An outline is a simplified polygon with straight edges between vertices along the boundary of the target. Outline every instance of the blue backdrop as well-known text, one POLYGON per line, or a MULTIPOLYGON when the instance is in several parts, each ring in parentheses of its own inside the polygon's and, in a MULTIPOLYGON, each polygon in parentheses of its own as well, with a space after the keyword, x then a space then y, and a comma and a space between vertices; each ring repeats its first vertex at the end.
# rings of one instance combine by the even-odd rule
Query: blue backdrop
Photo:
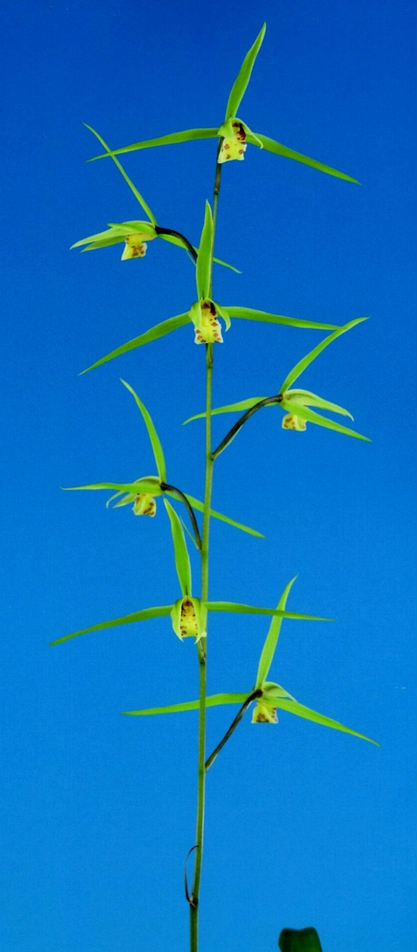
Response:
MULTIPOLYGON (((307 371, 299 384, 349 409, 368 444, 308 424, 306 434, 282 431, 280 410, 259 412, 216 464, 213 506, 267 534, 263 542, 218 523, 212 526, 211 597, 274 606, 287 581, 298 572, 288 608, 337 618, 333 625, 285 621, 272 675, 302 702, 376 739, 381 749, 282 713, 278 727, 252 727, 247 716, 208 776, 206 847, 201 906, 201 950, 275 949, 280 928, 316 925, 325 952, 383 952, 414 947, 416 930, 415 773, 415 423, 411 402, 415 369, 416 217, 415 8, 404 0, 315 0, 179 2, 16 0, 1 12, 3 169, 2 490, 2 859, 1 863, 2 947, 8 952, 183 951, 187 946, 188 913, 183 894, 183 864, 194 839, 197 715, 124 719, 120 711, 196 698, 198 674, 191 639, 180 645, 166 619, 95 634, 49 649, 48 642, 78 628, 178 597, 168 522, 161 503, 155 520, 134 518, 129 508, 106 511, 104 494, 62 492, 60 487, 105 480, 128 481, 155 470, 143 421, 119 377, 131 383, 152 414, 164 444, 171 482, 202 498, 203 423, 179 424, 204 406, 204 347, 193 347, 191 326, 79 378, 78 371, 150 326, 188 309, 195 298, 194 271, 185 254, 160 240, 149 245, 145 260, 120 262, 121 245, 81 256, 70 244, 115 222, 143 216, 113 162, 84 163, 100 149, 81 121, 92 124, 115 147, 188 127, 220 125, 230 88, 245 53, 266 19, 268 31, 240 112, 250 127, 360 179, 361 188, 249 146, 244 161, 223 168, 216 253, 241 269, 242 275, 216 268, 215 299, 337 325, 366 314, 373 317, 330 346, 307 371)), ((216 144, 210 140, 135 153, 125 158, 126 168, 159 220, 198 243, 206 197, 211 198, 216 144)), ((275 392, 289 368, 320 340, 322 333, 236 321, 216 352, 214 405, 275 392)), ((262 619, 212 617, 209 692, 250 689, 267 626, 262 619)), ((231 707, 210 711, 207 743, 211 750, 231 721, 231 707)), ((217 418, 214 431, 220 440, 232 418, 217 418)))

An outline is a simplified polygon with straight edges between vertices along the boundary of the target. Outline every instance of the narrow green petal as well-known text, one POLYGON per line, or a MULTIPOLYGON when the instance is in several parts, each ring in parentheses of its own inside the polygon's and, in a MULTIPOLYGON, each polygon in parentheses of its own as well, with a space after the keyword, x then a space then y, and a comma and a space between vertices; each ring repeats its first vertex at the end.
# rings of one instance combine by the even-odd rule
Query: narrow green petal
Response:
POLYGON ((297 319, 280 315, 273 314, 255 309, 243 307, 229 306, 225 306, 231 318, 238 318, 262 322, 278 324, 303 328, 320 329, 331 330, 338 329, 338 326, 329 324, 297 319))
MULTIPOLYGON (((278 640, 283 617, 273 617, 260 657, 256 679, 256 687, 262 687, 267 677, 270 667, 272 663, 278 640)), ((278 603, 277 608, 280 612, 285 610, 288 596, 296 577, 294 577, 287 585, 278 603)))
POLYGON ((102 248, 109 247, 114 245, 125 241, 125 236, 121 236, 117 237, 109 238, 106 240, 102 239, 102 240, 87 245, 81 249, 81 253, 87 252, 93 250, 98 250, 102 248))
POLYGON ((188 312, 169 319, 156 325, 141 335, 129 341, 97 361, 80 373, 82 375, 99 366, 115 358, 136 348, 152 342, 189 323, 189 317, 188 312))
POLYGON ((290 387, 306 368, 330 343, 357 325, 368 319, 367 317, 361 317, 350 322, 339 328, 329 335, 318 345, 296 364, 285 379, 279 392, 284 393, 290 387))
POLYGON ((112 159, 139 203, 154 225, 156 224, 156 219, 148 205, 123 168, 120 162, 116 158, 103 138, 92 127, 85 123, 84 124, 97 138, 106 150, 106 154, 111 156, 112 159))
POLYGON ((279 608, 275 609, 265 608, 260 608, 243 604, 221 601, 213 602, 206 602, 207 610, 217 612, 226 612, 275 616, 279 618, 285 618, 295 620, 326 621, 333 621, 333 619, 291 612, 279 608))
POLYGON ((67 641, 80 635, 122 625, 154 618, 169 615, 172 609, 172 605, 149 608, 112 620, 103 622, 75 632, 51 642, 50 645, 56 645, 67 641))
POLYGON ((305 406, 313 406, 329 410, 354 419, 351 413, 344 408, 338 405, 326 400, 311 392, 304 390, 290 390, 286 392, 286 403, 291 402, 301 403, 305 406))
MULTIPOLYGON (((244 411, 251 408, 264 399, 267 399, 264 397, 255 397, 232 404, 217 408, 211 410, 211 415, 221 414, 223 413, 244 411)), ((191 417, 185 420, 182 425, 186 425, 188 423, 197 419, 205 418, 206 413, 202 412, 191 417)))
POLYGON ((323 416, 318 414, 301 404, 297 404, 296 402, 283 400, 279 405, 290 413, 316 424, 343 434, 357 438, 361 440, 371 442, 371 440, 353 430, 323 416))
POLYGON ((152 147, 167 145, 202 139, 216 138, 218 134, 218 128, 198 128, 181 131, 156 138, 148 140, 144 140, 122 148, 114 150, 109 150, 88 160, 89 162, 104 158, 108 156, 112 157, 116 155, 152 147))
POLYGON ((134 390, 127 382, 122 379, 121 382, 129 391, 132 394, 144 420, 151 443, 159 478, 162 482, 166 482, 166 467, 164 455, 161 443, 151 417, 145 406, 140 399, 134 390))
POLYGON ((140 479, 132 483, 122 484, 111 482, 102 482, 94 484, 90 484, 73 487, 61 487, 66 491, 89 490, 117 490, 116 496, 122 493, 131 493, 135 495, 140 492, 149 493, 153 495, 161 495, 160 482, 158 478, 153 476, 140 479))
MULTIPOLYGON (((200 706, 200 701, 196 700, 157 708, 123 712, 124 714, 137 716, 172 713, 194 710, 198 710, 200 706)), ((244 703, 248 696, 248 693, 240 694, 234 694, 226 693, 212 696, 206 698, 206 707, 209 707, 226 704, 244 703)))
POLYGON ((176 567, 178 579, 181 590, 183 596, 191 596, 192 592, 191 579, 191 569, 188 551, 181 521, 176 512, 166 498, 164 498, 164 504, 170 519, 176 567))
POLYGON ((240 104, 249 82, 254 64, 265 34, 266 28, 266 23, 264 23, 254 43, 246 55, 237 76, 230 93, 226 109, 225 121, 236 116, 240 104))
POLYGON ((305 706, 296 701, 278 698, 276 706, 303 718, 328 727, 351 734, 367 741, 377 746, 381 746, 377 742, 364 735, 345 726, 340 723, 305 706))
POLYGON ((222 260, 215 257, 213 257, 213 262, 220 265, 225 267, 233 271, 238 274, 242 274, 242 271, 222 260))
POLYGON ((250 144, 259 145, 256 139, 260 140, 264 149, 270 152, 302 163, 333 176, 357 184, 361 184, 355 179, 329 166, 308 157, 291 149, 260 133, 247 135, 247 140, 250 144))
POLYGON ((206 200, 205 209, 205 215, 203 228, 201 234, 197 263, 196 264, 196 275, 197 293, 199 301, 209 298, 211 267, 211 258, 213 242, 213 221, 211 209, 209 204, 206 200))
POLYGON ((70 250, 86 244, 95 243, 99 244, 102 241, 106 241, 110 239, 116 242, 120 242, 124 241, 126 232, 124 226, 113 226, 101 232, 80 240, 70 246, 70 250))
MULTIPOLYGON (((259 532, 224 515, 214 510, 210 509, 210 516, 225 522, 249 534, 259 538, 265 538, 265 536, 259 532)), ((185 494, 192 507, 203 513, 204 511, 204 504, 188 494, 185 494)))

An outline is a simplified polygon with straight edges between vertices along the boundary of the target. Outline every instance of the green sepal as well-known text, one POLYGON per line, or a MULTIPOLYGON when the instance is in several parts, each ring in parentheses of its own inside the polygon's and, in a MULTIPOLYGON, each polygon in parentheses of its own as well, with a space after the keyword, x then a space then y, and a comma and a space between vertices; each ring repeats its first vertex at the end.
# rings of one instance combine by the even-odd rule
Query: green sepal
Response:
POLYGON ((320 397, 312 392, 300 389, 301 390, 286 390, 286 403, 291 402, 300 403, 305 406, 313 406, 328 410, 354 419, 351 413, 344 408, 320 397))
POLYGON ((188 314, 189 319, 193 324, 196 329, 201 330, 201 317, 202 319, 201 310, 201 306, 200 302, 194 302, 189 311, 188 314))
POLYGON ((266 28, 266 23, 264 23, 254 43, 246 55, 243 61, 238 74, 232 88, 228 99, 225 116, 226 120, 235 116, 247 87, 249 82, 254 64, 265 34, 266 28))
MULTIPOLYGON (((138 716, 174 713, 193 710, 198 710, 200 706, 200 701, 196 700, 162 707, 132 711, 121 712, 126 715, 138 716)), ((234 694, 227 693, 211 696, 206 698, 205 706, 209 707, 226 704, 244 703, 249 696, 250 692, 234 694)))
POLYGON ((330 175, 356 184, 360 184, 356 179, 329 166, 308 157, 287 147, 272 139, 259 133, 248 135, 247 140, 250 144, 259 145, 258 139, 266 151, 294 160, 314 168, 330 175))
POLYGON ((231 324, 230 317, 228 312, 225 308, 220 306, 217 301, 213 301, 216 311, 217 315, 221 316, 224 319, 226 331, 230 329, 231 324))
POLYGON ((156 219, 148 205, 123 168, 120 162, 116 159, 114 154, 105 141, 93 128, 86 123, 83 123, 95 136, 100 142, 106 150, 106 155, 109 155, 122 175, 132 192, 147 215, 154 225, 156 225, 156 219))
POLYGON ((135 496, 139 493, 148 493, 154 496, 162 495, 163 491, 160 486, 160 482, 158 478, 153 476, 149 476, 137 480, 132 483, 122 484, 111 482, 103 482, 72 487, 61 487, 65 491, 92 490, 117 490, 116 496, 125 493, 130 493, 135 496))
POLYGON ((319 354, 332 342, 355 326, 367 320, 367 317, 362 317, 351 321, 345 325, 339 328, 329 335, 319 344, 295 365, 285 379, 280 389, 280 393, 284 394, 306 368, 310 364, 314 361, 319 354))
POLYGON ((205 207, 205 215, 203 228, 201 234, 197 263, 196 264, 196 275, 197 295, 200 301, 208 298, 210 290, 211 266, 211 258, 213 243, 213 219, 210 204, 206 200, 205 207))
POLYGON ((176 512, 167 499, 164 499, 164 504, 170 518, 171 528, 174 550, 175 561, 178 579, 181 590, 183 596, 191 596, 191 569, 188 551, 181 521, 176 512))
MULTIPOLYGON (((251 535, 261 538, 266 538, 263 534, 222 514, 217 511, 210 509, 210 516, 216 518, 233 526, 251 535)), ((188 494, 185 494, 191 506, 201 512, 204 512, 204 504, 188 494)), ((170 492, 168 495, 172 495, 170 492)))
POLYGON ((349 728, 334 720, 313 710, 294 700, 289 700, 277 697, 276 700, 276 706, 293 714, 303 718, 339 731, 348 733, 365 740, 377 746, 381 746, 377 742, 362 734, 349 728))
MULTIPOLYGON (((278 640, 283 616, 273 617, 260 657, 256 679, 255 689, 263 687, 265 681, 272 663, 278 640)), ((296 575, 287 585, 278 603, 277 608, 280 612, 285 611, 287 599, 292 586, 296 579, 296 575)))
POLYGON ((295 620, 326 621, 332 621, 335 619, 326 618, 318 616, 314 616, 293 612, 289 612, 279 607, 275 609, 265 608, 260 608, 244 604, 221 601, 210 601, 206 603, 207 611, 263 615, 271 616, 269 615, 277 616, 278 619, 285 618, 295 620))
POLYGON ((231 318, 239 318, 261 322, 277 324, 302 328, 312 329, 337 330, 339 326, 329 324, 293 318, 261 311, 260 310, 245 307, 227 306, 227 311, 231 318))
POLYGON ((289 413, 318 425, 361 440, 371 442, 369 438, 360 434, 353 430, 323 416, 309 409, 305 406, 292 401, 288 401, 284 399, 279 405, 289 413))
POLYGON ((166 471, 166 467, 164 455, 161 443, 151 417, 148 411, 132 387, 125 381, 121 379, 122 384, 126 387, 133 396, 144 420, 152 447, 153 452, 156 465, 158 471, 159 479, 163 482, 167 482, 166 471))
POLYGON ((218 135, 218 128, 198 128, 181 131, 156 138, 148 140, 144 140, 125 147, 114 150, 109 150, 99 155, 93 157, 86 161, 90 162, 104 158, 108 156, 113 157, 117 155, 152 147, 181 143, 194 140, 216 138, 218 135))
POLYGON ((111 360, 136 348, 154 341, 186 325, 190 320, 188 312, 169 319, 156 325, 144 333, 126 343, 97 361, 81 372, 80 376, 111 360))
POLYGON ((59 644, 84 634, 122 625, 145 620, 169 615, 173 605, 164 606, 149 608, 115 619, 97 624, 75 632, 58 639, 50 643, 50 646, 59 644))
POLYGON ((295 700, 292 695, 290 695, 288 691, 280 685, 274 682, 268 682, 264 681, 263 688, 262 700, 266 703, 270 703, 273 705, 276 698, 285 698, 295 700))
MULTIPOLYGON (((250 409, 258 403, 267 398, 263 397, 255 397, 232 404, 217 408, 213 408, 211 411, 212 416, 223 413, 243 411, 250 409)), ((206 412, 202 412, 184 420, 182 425, 186 425, 188 423, 197 419, 201 419, 206 417, 206 412)))

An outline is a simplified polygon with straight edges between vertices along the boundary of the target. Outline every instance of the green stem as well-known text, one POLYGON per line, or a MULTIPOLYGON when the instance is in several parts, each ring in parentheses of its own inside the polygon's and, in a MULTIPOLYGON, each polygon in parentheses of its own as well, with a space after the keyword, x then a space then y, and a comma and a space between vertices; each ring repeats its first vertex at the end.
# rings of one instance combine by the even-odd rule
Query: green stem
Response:
MULTIPOLYGON (((196 856, 193 883, 190 901, 190 952, 198 952, 198 909, 203 853, 204 821, 205 791, 206 690, 207 646, 202 647, 200 642, 197 646, 200 671, 200 688, 198 762, 197 808, 196 831, 196 856)), ((211 420, 213 345, 209 343, 206 347, 206 458, 203 533, 202 539, 201 558, 202 583, 201 594, 202 601, 208 601, 209 581, 209 541, 210 513, 213 471, 213 460, 211 452, 211 420)))
MULTIPOLYGON (((192 890, 190 898, 190 952, 198 952, 198 914, 203 852, 205 795, 206 769, 205 770, 206 722, 207 637, 204 647, 200 642, 197 646, 200 673, 198 759, 196 838, 196 856, 192 890)), ((205 442, 205 484, 203 529, 201 551, 201 601, 208 602, 209 588, 209 543, 210 515, 214 460, 211 449, 212 376, 213 368, 213 344, 206 344, 206 419, 205 442)), ((210 283, 209 297, 212 297, 212 271, 219 191, 220 191, 221 165, 217 162, 222 140, 220 140, 216 159, 216 168, 213 203, 213 242, 211 252, 210 283)))

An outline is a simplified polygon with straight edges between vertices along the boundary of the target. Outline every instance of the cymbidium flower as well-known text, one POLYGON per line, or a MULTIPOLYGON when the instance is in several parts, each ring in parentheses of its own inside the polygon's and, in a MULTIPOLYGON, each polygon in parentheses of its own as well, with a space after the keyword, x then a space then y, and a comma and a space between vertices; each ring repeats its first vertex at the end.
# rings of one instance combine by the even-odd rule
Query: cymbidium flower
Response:
POLYGON ((308 157, 260 133, 255 133, 236 115, 250 79, 254 64, 265 34, 266 24, 264 24, 254 43, 246 55, 231 90, 226 107, 225 119, 223 123, 211 128, 193 128, 147 140, 144 140, 116 150, 109 150, 95 157, 91 161, 109 156, 115 159, 118 154, 154 147, 196 140, 216 138, 220 139, 220 147, 218 155, 218 162, 223 163, 232 159, 242 160, 247 144, 253 145, 270 152, 299 162, 336 177, 352 182, 357 183, 357 180, 329 166, 308 157))
POLYGON ((189 596, 185 596, 175 602, 170 613, 174 632, 178 636, 181 641, 186 637, 194 636, 196 644, 206 636, 206 610, 200 599, 189 596))
MULTIPOLYGON (((255 704, 251 723, 277 723, 277 709, 281 709, 305 719, 355 736, 375 744, 376 742, 334 720, 311 709, 300 703, 283 687, 277 683, 266 680, 274 658, 283 618, 291 618, 330 621, 330 619, 320 619, 316 617, 287 612, 286 605, 289 594, 295 579, 292 579, 285 588, 275 610, 256 609, 249 606, 208 602, 205 607, 210 611, 235 611, 253 613, 266 613, 274 615, 261 652, 254 687, 249 691, 237 693, 223 693, 206 697, 206 708, 227 704, 239 704, 240 708, 228 730, 206 762, 206 771, 211 766, 220 751, 232 734, 251 704, 255 704)), ((200 701, 194 700, 162 707, 124 712, 131 715, 142 715, 166 714, 199 709, 200 701)), ((116 624, 124 623, 125 619, 116 620, 116 624)))
MULTIPOLYGON (((302 390, 287 390, 278 396, 277 402, 291 411, 285 415, 282 420, 282 428, 289 429, 302 432, 306 430, 307 425, 306 420, 302 415, 306 407, 314 406, 347 416, 353 420, 353 416, 347 410, 340 406, 324 399, 308 391, 302 390)), ((312 422, 318 422, 313 419, 312 422)))

